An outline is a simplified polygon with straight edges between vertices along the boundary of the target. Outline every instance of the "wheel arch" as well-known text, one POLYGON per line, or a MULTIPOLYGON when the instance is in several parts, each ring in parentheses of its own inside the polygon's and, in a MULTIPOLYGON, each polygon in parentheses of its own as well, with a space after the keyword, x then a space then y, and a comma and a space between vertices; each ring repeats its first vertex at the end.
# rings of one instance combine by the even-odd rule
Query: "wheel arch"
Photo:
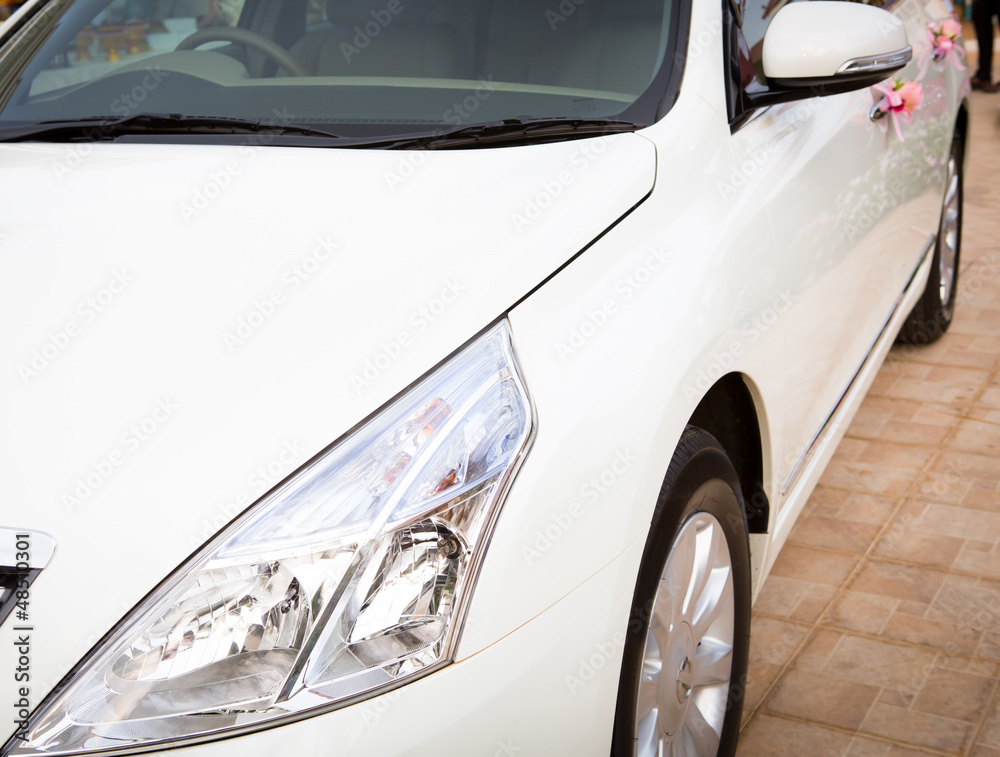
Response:
POLYGON ((957 109, 953 133, 960 136, 963 148, 963 157, 962 164, 963 174, 967 175, 968 169, 968 162, 970 152, 968 148, 969 130, 969 108, 968 95, 966 98, 960 101, 957 109))
POLYGON ((688 422, 712 434, 724 448, 738 475, 743 492, 749 533, 762 534, 768 531, 770 516, 770 503, 765 485, 764 475, 767 451, 764 442, 767 425, 759 400, 760 396, 749 377, 739 373, 730 373, 720 378, 701 399, 688 422))

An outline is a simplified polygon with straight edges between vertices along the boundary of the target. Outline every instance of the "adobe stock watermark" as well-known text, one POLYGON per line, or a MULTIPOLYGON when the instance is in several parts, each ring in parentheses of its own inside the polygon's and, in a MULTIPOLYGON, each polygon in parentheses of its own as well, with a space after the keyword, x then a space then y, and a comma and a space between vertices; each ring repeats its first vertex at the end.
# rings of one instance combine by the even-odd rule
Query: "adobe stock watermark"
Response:
POLYGON ((113 270, 105 285, 95 293, 86 297, 77 306, 74 312, 75 316, 63 326, 47 333, 45 341, 33 350, 28 358, 17 365, 17 371, 22 383, 26 386, 54 362, 86 331, 87 327, 95 321, 100 314, 104 313, 133 282, 134 278, 125 268, 113 270))
MULTIPOLYGON (((756 173, 778 152, 780 137, 776 136, 769 139, 762 145, 752 149, 746 159, 741 161, 730 170, 728 181, 716 181, 716 188, 723 200, 732 194, 736 194, 749 184, 751 177, 756 173)), ((793 108, 783 111, 776 120, 772 128, 780 133, 812 117, 823 106, 817 97, 799 103, 793 108)))
POLYGON ((13 534, 14 554, 16 565, 12 566, 18 571, 14 574, 15 582, 11 599, 15 600, 14 614, 17 622, 11 629, 15 635, 13 642, 16 653, 15 657, 14 680, 17 684, 13 693, 18 698, 13 705, 16 729, 15 736, 27 741, 27 731, 32 705, 30 700, 31 690, 35 685, 31 678, 32 637, 33 625, 28 625, 31 620, 31 595, 28 576, 30 571, 31 553, 31 532, 13 534))
POLYGON ((839 225, 850 242, 854 242, 866 234, 889 212, 906 200, 908 194, 933 183, 932 173, 937 171, 950 151, 951 134, 938 127, 930 132, 923 142, 919 158, 908 159, 903 164, 900 177, 887 182, 877 177, 870 180, 874 185, 870 191, 860 197, 858 202, 846 217, 840 218, 839 225))
POLYGON ((731 342, 728 347, 720 352, 713 351, 707 364, 700 368, 692 383, 686 383, 683 387, 684 396, 690 402, 699 401, 717 381, 732 370, 739 358, 766 333, 778 323, 782 316, 789 311, 797 299, 788 290, 779 290, 770 305, 755 315, 741 327, 740 338, 731 342))
POLYGON ((366 701, 360 705, 362 720, 366 726, 371 727, 375 726, 400 698, 402 694, 401 690, 397 689, 387 693, 366 701))
POLYGON ((339 244, 329 236, 318 240, 313 250, 283 272, 280 278, 280 284, 260 298, 255 299, 249 310, 238 317, 235 327, 223 333, 223 341, 230 354, 253 337, 289 300, 292 294, 319 271, 339 249, 339 244))
MULTIPOLYGON (((972 267, 963 270, 953 297, 957 306, 967 303, 978 295, 988 283, 1000 273, 1000 263, 995 254, 981 256, 972 267)), ((945 332, 945 324, 935 316, 914 322, 914 328, 906 342, 893 345, 893 353, 902 360, 915 360, 924 348, 939 338, 945 332)))
POLYGON ((571 185, 608 151, 607 139, 584 140, 569 158, 572 169, 563 169, 555 177, 543 182, 539 188, 525 200, 520 211, 511 214, 510 219, 516 232, 520 234, 529 226, 540 218, 549 208, 553 206, 571 185))
POLYGON ((555 343, 555 350, 563 363, 584 348, 588 341, 595 337, 619 311, 620 306, 632 299, 637 293, 651 281, 654 275, 674 257, 675 253, 658 246, 649 248, 648 252, 642 263, 629 273, 617 280, 611 288, 611 294, 598 304, 586 311, 584 317, 577 325, 573 326, 565 337, 555 343))
POLYGON ((714 48, 715 41, 720 37, 723 28, 721 21, 717 19, 713 19, 702 25, 697 33, 691 32, 688 36, 687 48, 683 53, 679 52, 674 54, 674 63, 675 67, 683 69, 687 62, 695 60, 714 48))
POLYGON ((508 738, 506 739, 501 739, 496 742, 496 749, 493 753, 493 757, 510 757, 523 751, 522 747, 518 746, 512 739, 508 738))
POLYGON ((977 262, 982 265, 975 265, 971 268, 963 271, 964 275, 959 281, 958 290, 955 295, 957 302, 961 303, 970 301, 981 292, 986 284, 1000 274, 1000 261, 995 253, 981 255, 977 262))
MULTIPOLYGON (((145 68, 146 74, 140 83, 127 92, 122 92, 110 105, 111 112, 120 118, 127 118, 137 111, 150 94, 159 87, 162 82, 170 76, 170 72, 161 70, 159 66, 145 68)), ((113 119, 109 119, 109 123, 98 125, 83 131, 83 136, 88 141, 74 142, 70 147, 70 154, 64 159, 54 164, 53 169, 57 178, 61 181, 78 168, 93 154, 94 148, 93 143, 102 140, 114 132, 115 124, 113 119)))
POLYGON ((626 638, 626 631, 618 631, 612 637, 611 641, 597 642, 593 646, 594 652, 587 656, 578 659, 575 674, 568 674, 564 675, 564 681, 570 694, 574 696, 597 676, 598 672, 610 664, 614 667, 623 651, 626 638))
POLYGON ((567 22, 576 12, 579 7, 585 4, 588 0, 561 0, 557 7, 545 9, 545 17, 552 31, 556 31, 560 25, 567 22))
POLYGON ((453 104, 443 113, 442 118, 446 123, 458 127, 465 125, 485 102, 495 93, 496 87, 493 82, 492 74, 478 77, 479 84, 472 93, 459 102, 453 104))
MULTIPOLYGON (((537 529, 530 545, 522 545, 521 554, 529 567, 561 539, 585 513, 585 507, 578 501, 574 501, 561 511, 552 514, 550 522, 541 528, 537 529)), ((608 466, 596 475, 589 478, 579 489, 579 497, 588 505, 595 505, 630 469, 638 461, 629 449, 617 451, 614 458, 608 466)))
POLYGON ((849 242, 854 242, 865 235, 875 224, 882 217, 890 210, 898 206, 906 188, 904 182, 895 179, 886 186, 877 186, 872 191, 856 208, 849 221, 845 219, 841 222, 841 227, 849 242))
MULTIPOLYGON (((442 113, 442 121, 456 127, 463 127, 479 109, 497 90, 491 75, 478 77, 478 86, 462 100, 454 103, 442 113)), ((413 149, 415 150, 404 150, 395 170, 385 172, 383 176, 390 191, 394 192, 416 173, 427 161, 427 150, 413 149)), ((442 136, 448 132, 444 129, 438 128, 430 135, 431 139, 442 136)))
POLYGON ((401 329, 391 340, 381 342, 377 354, 365 360, 361 369, 350 376, 350 384, 357 395, 377 381, 400 355, 415 344, 416 336, 425 332, 467 291, 467 287, 456 278, 448 278, 438 295, 412 312, 407 319, 408 328, 401 329))
POLYGON ((370 19, 365 21, 363 25, 355 25, 353 29, 355 33, 351 42, 340 42, 340 50, 346 62, 350 63, 353 57, 361 54, 373 41, 377 39, 396 17, 403 13, 405 7, 401 0, 389 0, 383 8, 369 10, 370 19))
POLYGON ((61 502, 71 515, 97 492, 129 458, 135 454, 145 442, 155 435, 170 418, 179 410, 179 406, 169 397, 156 399, 153 409, 141 419, 130 426, 120 437, 117 445, 105 456, 91 464, 89 470, 78 477, 70 492, 62 494, 61 502))
POLYGON ((209 208, 234 182, 257 156, 260 149, 273 143, 278 134, 268 130, 293 123, 296 117, 286 109, 280 111, 276 108, 272 108, 273 118, 261 123, 261 132, 251 135, 237 146, 237 158, 231 158, 221 167, 209 172, 207 178, 194 190, 189 201, 179 204, 179 211, 184 222, 189 224, 209 208))
POLYGON ((305 449, 295 440, 282 442, 280 450, 267 460, 257 466, 246 476, 242 491, 218 508, 216 514, 204 523, 200 535, 193 535, 188 539, 193 549, 199 547, 211 538, 236 516, 245 510, 256 501, 267 491, 293 471, 296 465, 305 456, 305 449))

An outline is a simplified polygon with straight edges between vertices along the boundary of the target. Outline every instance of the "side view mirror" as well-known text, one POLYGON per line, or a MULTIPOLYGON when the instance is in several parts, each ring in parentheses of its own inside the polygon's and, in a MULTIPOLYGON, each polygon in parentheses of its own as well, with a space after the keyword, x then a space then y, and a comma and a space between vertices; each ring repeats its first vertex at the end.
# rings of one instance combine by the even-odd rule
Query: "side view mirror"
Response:
POLYGON ((816 96, 832 95, 864 88, 877 84, 904 67, 913 58, 904 24, 891 13, 876 7, 853 2, 814 0, 784 6, 775 16, 765 33, 762 52, 763 71, 770 91, 761 94, 761 105, 816 96))

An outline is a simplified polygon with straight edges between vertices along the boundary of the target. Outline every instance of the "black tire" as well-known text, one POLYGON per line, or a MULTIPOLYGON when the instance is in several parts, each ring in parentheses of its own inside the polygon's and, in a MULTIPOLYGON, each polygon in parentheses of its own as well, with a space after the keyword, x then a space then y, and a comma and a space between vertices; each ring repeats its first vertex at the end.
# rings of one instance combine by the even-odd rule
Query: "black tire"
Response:
POLYGON ((612 750, 613 757, 630 757, 636 753, 638 696, 650 620, 654 610, 654 600, 672 548, 684 525, 701 513, 708 513, 716 518, 725 536, 732 567, 734 612, 731 672, 717 755, 731 757, 735 752, 742 712, 749 647, 751 593, 749 555, 745 510, 738 477, 727 455, 716 439, 703 430, 688 425, 681 437, 663 482, 637 580, 626 638, 615 720, 612 750))
POLYGON ((940 339, 949 327, 953 319, 959 273, 964 192, 962 163, 963 157, 963 144, 960 136, 955 133, 950 149, 947 175, 936 244, 930 273, 925 290, 904 323, 897 338, 898 343, 913 345, 927 345, 940 339), (942 257, 950 246, 954 248, 954 256, 949 266, 954 270, 949 284, 946 278, 942 287, 942 257), (949 196, 952 186, 954 176, 957 207, 957 226, 949 226, 949 196), (953 242, 949 242, 949 234, 953 231, 953 242))

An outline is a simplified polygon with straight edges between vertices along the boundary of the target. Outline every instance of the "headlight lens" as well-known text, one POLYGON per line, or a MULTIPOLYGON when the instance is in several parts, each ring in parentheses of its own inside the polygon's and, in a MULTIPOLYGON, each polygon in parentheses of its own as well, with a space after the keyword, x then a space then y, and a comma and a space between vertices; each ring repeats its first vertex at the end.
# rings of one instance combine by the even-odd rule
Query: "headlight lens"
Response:
POLYGON ((296 474, 213 539, 126 618, 113 635, 81 663, 67 688, 44 704, 32 720, 27 741, 10 746, 10 754, 48 754, 145 746, 269 723, 329 709, 447 664, 453 656, 469 596, 500 502, 529 445, 533 423, 530 403, 516 366, 507 325, 502 323, 441 367, 375 417, 296 474))

